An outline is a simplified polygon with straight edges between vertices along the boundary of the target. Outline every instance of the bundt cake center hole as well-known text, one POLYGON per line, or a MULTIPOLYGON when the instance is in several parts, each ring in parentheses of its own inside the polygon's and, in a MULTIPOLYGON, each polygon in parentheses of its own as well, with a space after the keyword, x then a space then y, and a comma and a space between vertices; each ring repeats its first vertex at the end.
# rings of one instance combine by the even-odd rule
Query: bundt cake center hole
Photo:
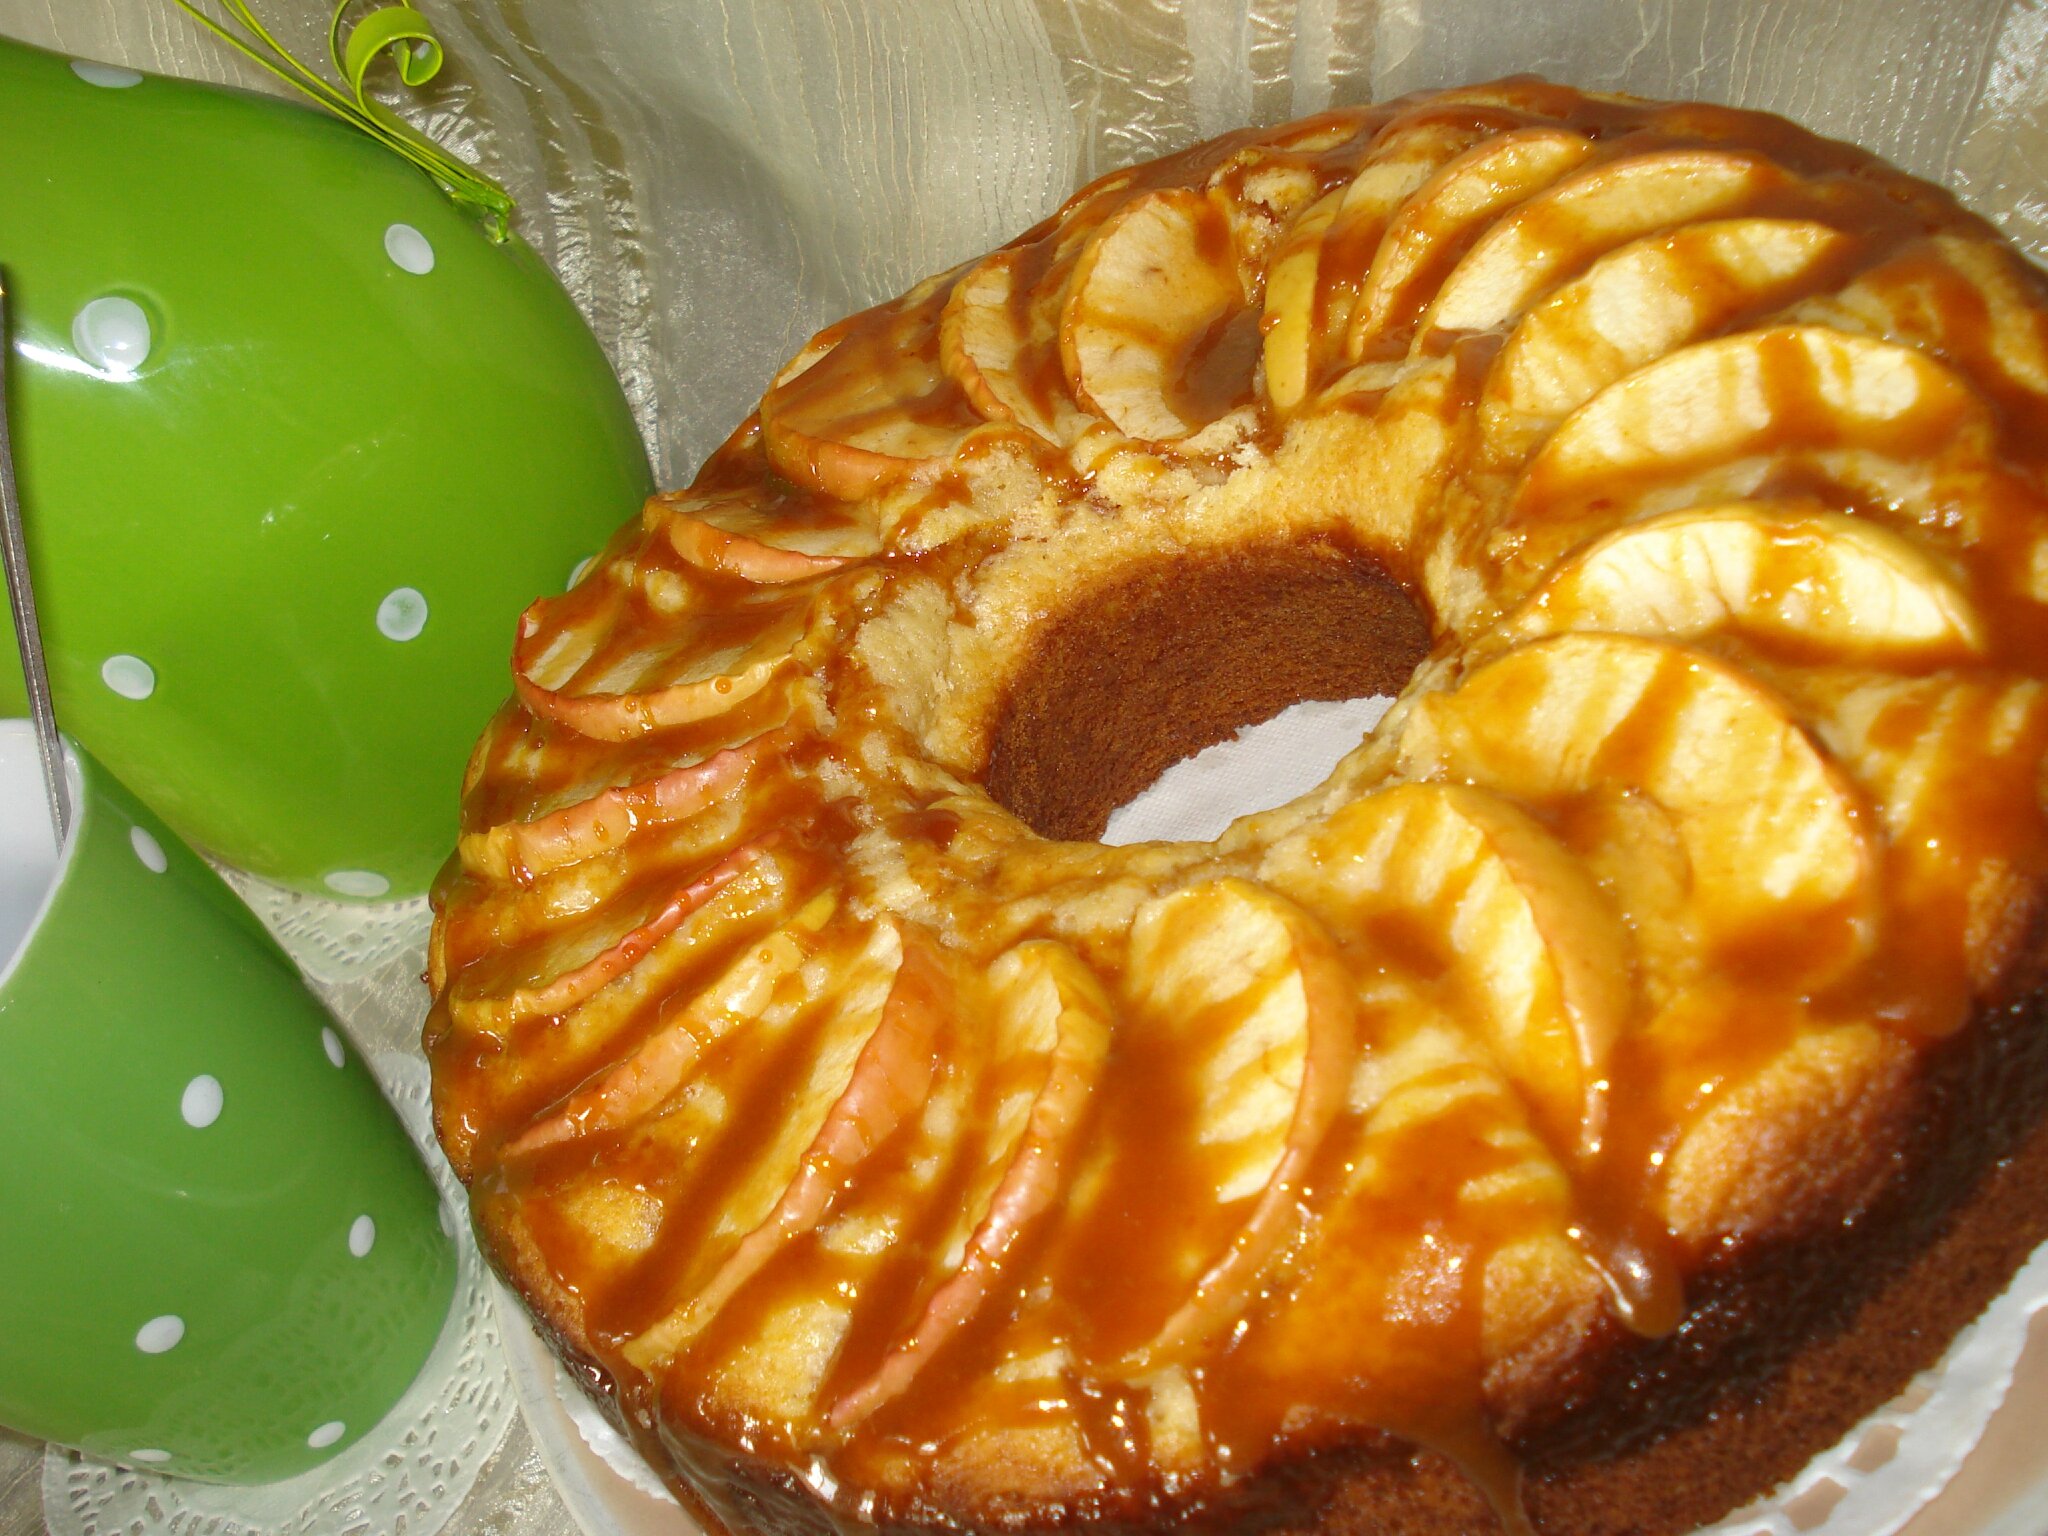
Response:
MULTIPOLYGON (((990 794, 1044 837, 1068 840, 1100 840, 1112 812, 1153 784, 1170 766, 1300 702, 1360 699, 1397 693, 1427 652, 1430 634, 1421 608, 1370 556, 1329 543, 1309 542, 1192 556, 1123 574, 1050 621, 1010 691, 993 738, 986 779, 990 794)), ((1265 804, 1238 807, 1239 814, 1282 802, 1310 786, 1277 782, 1265 804)))

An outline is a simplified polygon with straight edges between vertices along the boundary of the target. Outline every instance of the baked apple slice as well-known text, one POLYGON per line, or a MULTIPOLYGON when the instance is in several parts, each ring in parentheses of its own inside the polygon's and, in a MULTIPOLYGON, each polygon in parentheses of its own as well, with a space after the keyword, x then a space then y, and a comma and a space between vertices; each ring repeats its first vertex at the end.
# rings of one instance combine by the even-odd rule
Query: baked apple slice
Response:
POLYGON ((1980 459, 1993 434, 1988 411, 1966 381, 1935 359, 1911 348, 1820 327, 1789 326, 1719 338, 1675 352, 1609 386, 1570 416, 1532 460, 1517 492, 1512 515, 1521 520, 1598 501, 1613 503, 1615 486, 1638 486, 1746 457, 1843 449, 1865 449, 1891 458, 1929 460, 1955 449, 1980 459))
POLYGON ((974 1167, 937 1249, 941 1277, 925 1296, 915 1321, 871 1375, 847 1389, 830 1408, 827 1421, 838 1429, 856 1424, 904 1392, 930 1359, 978 1312, 1003 1274, 1022 1236, 1045 1217, 1063 1192, 1072 1144, 1087 1120, 1092 1092, 1110 1048, 1112 1009, 1097 979, 1069 948, 1053 941, 1035 939, 1002 954, 989 969, 990 1058, 983 1068, 990 1088, 977 1109, 973 1143, 974 1167))
POLYGON ((643 831, 688 820, 739 790, 761 763, 774 760, 789 745, 786 734, 773 731, 638 782, 606 788, 561 809, 528 820, 497 824, 484 831, 464 834, 457 845, 464 868, 491 879, 524 886, 546 873, 611 852, 643 831))
POLYGON ((1376 1425, 1428 1443, 1450 1413, 1483 1413, 1486 1380, 1547 1334, 1586 1328, 1608 1296, 1647 1332, 1669 1282, 1652 1267, 1618 1271, 1611 1285, 1599 1266, 1617 1255, 1587 1250, 1572 1181, 1527 1120, 1524 1102, 1477 1044, 1402 975, 1368 978, 1359 1005, 1375 1024, 1373 1041, 1353 1072, 1346 1112, 1330 1151, 1336 1180, 1316 1199, 1317 1216, 1282 1305, 1260 1316, 1237 1347, 1256 1379, 1287 1381, 1297 1400, 1350 1407, 1376 1425))
POLYGON ((1319 385, 1327 370, 1341 359, 1353 312, 1387 227, 1403 204, 1448 162, 1472 145, 1481 135, 1459 124, 1426 121, 1391 124, 1375 141, 1364 166, 1343 189, 1329 193, 1301 213, 1276 244, 1268 268, 1261 325, 1264 388, 1269 406, 1282 417, 1298 410, 1319 385))
POLYGON ((1983 652, 1986 642, 1982 620, 1953 573, 1907 538, 1865 519, 1798 504, 1741 503, 1665 514, 1618 528, 1574 555, 1498 632, 1499 640, 1511 644, 1565 631, 1586 630, 1681 639, 1728 630, 1831 657, 1888 656, 1925 663, 1955 662, 1983 652))
MULTIPOLYGON (((443 948, 462 952, 457 935, 476 934, 486 948, 510 942, 512 933, 548 926, 616 895, 650 865, 711 854, 746 841, 748 820, 737 803, 696 791, 716 788, 749 754, 707 766, 718 754, 769 736, 792 741, 815 724, 813 688, 775 688, 696 729, 656 736, 623 753, 536 718, 515 700, 502 707, 482 737, 467 769, 458 855, 435 882, 438 942, 429 946, 430 966, 443 948), (629 827, 604 797, 616 789, 634 816, 629 827), (627 842, 638 843, 645 854, 620 857, 627 842)), ((431 984, 439 991, 446 973, 436 969, 431 984)))
MULTIPOLYGON (((1261 291, 1272 250, 1279 234, 1322 194, 1322 180, 1304 158, 1268 144, 1256 143, 1244 146, 1225 158, 1207 177, 1204 190, 1224 216, 1238 264, 1239 288, 1254 299, 1261 291)), ((1315 139, 1326 138, 1330 130, 1316 133, 1315 139)))
MULTIPOLYGON (((856 920, 841 909, 814 928, 765 941, 773 949, 791 942, 803 957, 794 968, 719 993, 734 1011, 728 1020, 700 1019, 710 1032, 670 1095, 612 1108, 603 1125, 580 1125, 503 1161, 498 1186, 514 1199, 546 1265, 572 1278, 585 1334, 610 1351, 673 1315, 772 1210, 801 1167, 802 1155, 847 1085, 853 1064, 877 1026, 900 969, 901 945, 893 926, 856 920), (637 1216, 615 1265, 588 1267, 589 1239, 582 1218, 607 1221, 623 1208, 637 1216)), ((672 976, 671 989, 692 997, 700 988, 672 976)), ((668 1361, 649 1357, 645 1364, 657 1373, 668 1361)), ((656 1017, 653 1035, 672 1020, 656 1017)))
POLYGON ((500 880, 451 866, 439 883, 441 955, 458 970, 479 956, 528 946, 560 947, 573 935, 621 933, 637 925, 681 887, 738 849, 758 845, 764 852, 781 850, 785 821, 792 830, 810 817, 764 784, 761 796, 712 800, 692 815, 639 827, 625 846, 547 868, 522 870, 523 879, 500 880))
POLYGON ((896 937, 896 965, 878 1007, 863 1007, 859 997, 827 997, 828 1016, 812 1031, 800 1070, 789 1077, 796 1091, 779 1106, 783 1120, 710 1211, 700 1212, 694 1225, 704 1244, 670 1311, 623 1345, 623 1356, 642 1368, 658 1367, 699 1334, 743 1286, 790 1243, 819 1226, 843 1194, 850 1175, 919 1110, 932 1085, 940 1032, 952 1017, 950 967, 933 935, 916 924, 884 924, 896 937))
POLYGON ((1073 398, 1061 353, 1062 319, 1078 260, 1109 215, 1130 200, 1137 173, 1127 169, 1105 177, 1075 195, 1049 223, 970 266, 954 288, 942 312, 938 332, 940 365, 987 422, 1017 424, 1050 444, 1069 446, 1098 424, 1098 418, 1073 398))
POLYGON ((1252 361, 1219 344, 1229 324, 1246 304, 1227 216, 1215 200, 1189 188, 1143 193, 1105 221, 1080 255, 1060 318, 1060 348, 1068 384, 1076 400, 1133 438, 1157 443, 1178 441, 1200 430, 1236 404, 1239 371, 1248 397, 1252 361))
MULTIPOLYGON (((1549 811, 1569 823, 1579 802, 1646 800, 1675 840, 1686 916, 1708 961, 1795 986, 1823 982, 1868 953, 1876 936, 1877 870, 1860 795, 1798 726, 1784 703, 1726 663, 1689 647, 1619 635, 1565 634, 1520 647, 1471 671, 1454 690, 1419 699, 1398 743, 1402 766, 1413 775, 1471 783, 1549 811)), ((1640 856, 1650 856, 1646 828, 1640 856)))
POLYGON ((1342 190, 1327 194, 1299 216, 1280 239, 1268 267, 1261 324, 1264 392, 1269 406, 1282 416, 1293 412, 1306 400, 1313 375, 1318 375, 1333 351, 1327 319, 1320 314, 1322 244, 1345 198, 1342 190))
POLYGON ((1025 354, 1034 339, 1032 321, 1033 296, 1029 266, 1036 252, 1027 247, 1011 246, 996 251, 970 268, 953 290, 941 318, 938 334, 941 364, 985 420, 1020 422, 1049 443, 1064 441, 1055 421, 1065 390, 1052 391, 1048 399, 1026 382, 1032 375, 1025 354))
POLYGON ((1584 164, 1595 153, 1591 140, 1560 128, 1538 127, 1511 132, 1478 144, 1447 164, 1409 198, 1386 229, 1349 327, 1344 350, 1351 361, 1405 351, 1417 314, 1455 262, 1486 228, 1505 212, 1584 164))
MULTIPOLYGON (((460 1084, 453 1092, 463 1108, 441 1114, 440 1133, 467 1178, 475 1175, 474 1156, 483 1137, 496 1146, 550 1115, 571 1092, 603 1075, 648 1036, 660 1032, 671 996, 693 996, 752 945, 766 940, 797 917, 807 896, 799 873, 772 856, 756 860, 681 923, 669 942, 657 946, 635 967, 559 1015, 529 1016, 500 1033, 478 1033, 454 1021, 444 999, 428 1022, 425 1039, 441 1085, 460 1084)), ((834 898, 828 893, 809 897, 829 908, 834 898)))
POLYGON ((2048 826, 2042 804, 2044 758, 2048 758, 2048 691, 2035 679, 1973 670, 1909 678, 1840 672, 1810 673, 1795 683, 1824 743, 1871 796, 1887 837, 1887 885, 1896 918, 1886 951, 1910 1001, 1889 1011, 1888 1023, 1915 1034, 1941 1034, 1965 1022, 1972 1004, 1984 1002, 1997 978, 2010 975, 2040 914, 2036 892, 2048 867, 2048 826))
POLYGON ((650 530, 661 527, 678 556, 697 569, 714 576, 726 576, 758 584, 783 584, 818 576, 880 552, 881 542, 870 525, 844 505, 812 498, 782 497, 772 502, 759 493, 696 494, 687 492, 657 494, 643 509, 643 524, 650 530))
POLYGON ((1584 274, 1562 285, 1521 317, 1489 371, 1479 408, 1486 454, 1495 463, 1521 462, 1572 412, 1622 377, 1793 294, 1799 287, 1833 271, 1853 242, 1823 224, 1791 219, 1746 218, 1704 221, 1651 235, 1601 256, 1584 274))
POLYGON ((894 486, 918 467, 950 458, 981 419, 939 364, 936 328, 957 272, 947 272, 918 285, 902 297, 832 327, 794 360, 765 394, 759 407, 764 447, 778 470, 798 484, 851 502, 894 486))
POLYGON ((668 570, 644 557, 558 598, 539 600, 522 615, 513 654, 514 688, 533 713, 595 740, 626 741, 722 715, 791 671, 798 648, 819 620, 820 600, 832 576, 772 587, 735 587, 688 568, 668 570))
POLYGON ((1079 1260, 1099 1272, 1102 1253, 1119 1253, 1119 1274, 1060 1275, 1059 1294, 1077 1299, 1085 1345, 1103 1370, 1131 1379, 1165 1368, 1245 1315, 1268 1264, 1297 1231, 1312 1160, 1340 1109, 1359 1042, 1353 983, 1318 924, 1286 898, 1242 880, 1226 879, 1147 901, 1132 924, 1117 1054, 1100 1087, 1100 1152, 1077 1172, 1079 1260))
POLYGON ((2033 271, 2001 242, 1949 233, 1908 245, 1890 259, 1870 267, 1833 293, 1806 298, 1785 313, 1786 322, 1832 326, 1936 353, 1961 372, 1995 390, 2002 386, 2014 402, 2037 411, 2042 397, 2048 397, 2048 324, 2042 319, 2033 271))
POLYGON ((990 422, 1015 422, 1051 444, 1066 445, 1076 441, 1096 418, 1076 402, 1068 388, 1060 359, 1060 311, 1084 236, 1077 230, 1062 232, 1072 246, 1049 237, 1037 245, 1004 247, 970 269, 954 290, 941 319, 939 341, 942 366, 956 380, 976 410, 990 422))
POLYGON ((495 950, 456 971, 446 994, 450 1017, 470 1033, 501 1035, 521 1019, 563 1014, 638 965, 660 943, 760 859, 773 856, 775 833, 770 839, 754 842, 670 880, 659 866, 638 876, 629 888, 581 913, 573 909, 545 928, 536 923, 525 944, 495 950))
POLYGON ((1530 1106, 1531 1119, 1561 1157, 1572 1158, 1599 1142, 1608 1057, 1630 1014, 1633 956, 1617 910, 1571 853, 1531 817, 1492 793, 1460 785, 1406 784, 1379 791, 1346 805, 1313 831, 1285 840, 1268 853, 1261 872, 1355 946, 1363 960, 1403 972, 1435 997, 1434 1009, 1473 1038, 1530 1106))
POLYGON ((658 1026, 636 1044, 629 1054, 597 1073, 506 1144, 505 1156, 514 1158, 595 1133, 624 1129, 650 1116, 681 1087, 709 1047, 765 1012, 778 987, 787 987, 812 954, 812 939, 839 910, 838 896, 826 891, 809 900, 699 991, 663 1001, 658 1026))
POLYGON ((1420 331, 1483 332, 1505 330, 1555 285, 1573 276, 1605 251, 1661 229, 1732 213, 1784 181, 1783 175, 1761 160, 1732 151, 1674 148, 1600 161, 1522 203, 1479 239, 1446 279, 1420 322, 1420 331))

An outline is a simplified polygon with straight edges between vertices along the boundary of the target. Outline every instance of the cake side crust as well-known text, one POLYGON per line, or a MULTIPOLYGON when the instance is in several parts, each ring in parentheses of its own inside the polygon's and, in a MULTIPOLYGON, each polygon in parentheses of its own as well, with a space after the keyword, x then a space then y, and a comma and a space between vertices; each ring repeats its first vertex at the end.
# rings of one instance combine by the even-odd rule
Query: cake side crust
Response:
MULTIPOLYGON (((1728 1253, 1700 1276, 1698 1300, 1686 1327, 1662 1341, 1633 1341, 1608 1319, 1567 1355, 1542 1362, 1540 1390, 1519 1392, 1531 1422, 1517 1438, 1527 1468, 1518 1487, 1533 1529, 1589 1536, 1673 1536, 1720 1518, 1787 1479, 1940 1359, 1953 1337, 1996 1298, 2048 1232, 2048 990, 2038 985, 2026 997, 1986 1011, 1934 1055, 1894 1114, 1907 1133, 1879 1197, 1835 1230, 1728 1253)), ((1302 1445, 1224 1492, 1191 1499, 1146 1498, 1138 1489, 1080 1506, 1025 1512, 984 1491, 977 1519, 989 1529, 1032 1533, 1081 1526, 1111 1536, 1170 1530, 1261 1531, 1280 1536, 1448 1536, 1500 1527, 1488 1500, 1514 1488, 1480 1489, 1452 1456, 1355 1429, 1348 1444, 1302 1445)), ((709 1528, 817 1536, 872 1530, 922 1536, 955 1529, 952 1520, 908 1511, 871 1523, 832 1509, 780 1465, 686 1440, 673 1425, 639 1426, 577 1327, 575 1299, 556 1282, 521 1227, 478 1219, 479 1235, 556 1355, 605 1405, 690 1512, 709 1528), (706 1469, 716 1460, 716 1486, 703 1488, 680 1474, 682 1464, 706 1469)))

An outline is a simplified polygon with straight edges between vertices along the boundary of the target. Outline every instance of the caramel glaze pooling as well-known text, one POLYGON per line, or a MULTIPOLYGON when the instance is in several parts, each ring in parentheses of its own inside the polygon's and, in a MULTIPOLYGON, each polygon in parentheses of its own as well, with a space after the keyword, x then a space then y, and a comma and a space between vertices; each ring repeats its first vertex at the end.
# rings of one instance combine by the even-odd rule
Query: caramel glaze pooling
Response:
POLYGON ((1516 1437, 1562 1414, 1600 1364, 1681 1326, 1700 1266, 1857 1216, 1916 1060, 1962 1026, 2022 962, 2048 856, 2041 806, 2048 335, 2038 278, 1938 190, 1770 117, 1506 82, 1241 133, 1103 179, 1004 249, 820 333, 686 492, 657 498, 574 590, 527 613, 513 658, 519 692, 480 741, 466 783, 462 847, 437 889, 429 1029, 440 1129, 491 1246, 553 1328, 590 1354, 630 1428, 701 1510, 726 1523, 975 1524, 1049 1507, 1110 1520, 1217 1509, 1294 1452, 1396 1440, 1448 1454, 1520 1530, 1516 1437), (1321 790, 1200 846, 1071 843, 1158 765, 1294 699, 1401 685, 1403 702, 1321 790), (1479 152, 1535 128, 1558 163, 1504 184, 1479 152), (1398 228, 1425 232, 1380 315, 1361 307, 1398 228), (1133 753, 1084 747, 1120 717, 1133 753))

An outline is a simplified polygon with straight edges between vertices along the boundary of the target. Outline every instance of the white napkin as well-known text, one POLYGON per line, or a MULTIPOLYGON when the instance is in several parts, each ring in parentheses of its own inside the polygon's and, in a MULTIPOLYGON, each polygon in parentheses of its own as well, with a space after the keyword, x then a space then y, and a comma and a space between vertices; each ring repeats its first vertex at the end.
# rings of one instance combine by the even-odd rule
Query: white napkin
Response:
POLYGON ((1303 701, 1262 723, 1241 729, 1233 739, 1217 744, 1170 767, 1155 784, 1112 813, 1102 842, 1113 846, 1153 840, 1213 841, 1238 816, 1280 805, 1320 785, 1340 759, 1356 747, 1393 703, 1386 695, 1331 702, 1303 701))

